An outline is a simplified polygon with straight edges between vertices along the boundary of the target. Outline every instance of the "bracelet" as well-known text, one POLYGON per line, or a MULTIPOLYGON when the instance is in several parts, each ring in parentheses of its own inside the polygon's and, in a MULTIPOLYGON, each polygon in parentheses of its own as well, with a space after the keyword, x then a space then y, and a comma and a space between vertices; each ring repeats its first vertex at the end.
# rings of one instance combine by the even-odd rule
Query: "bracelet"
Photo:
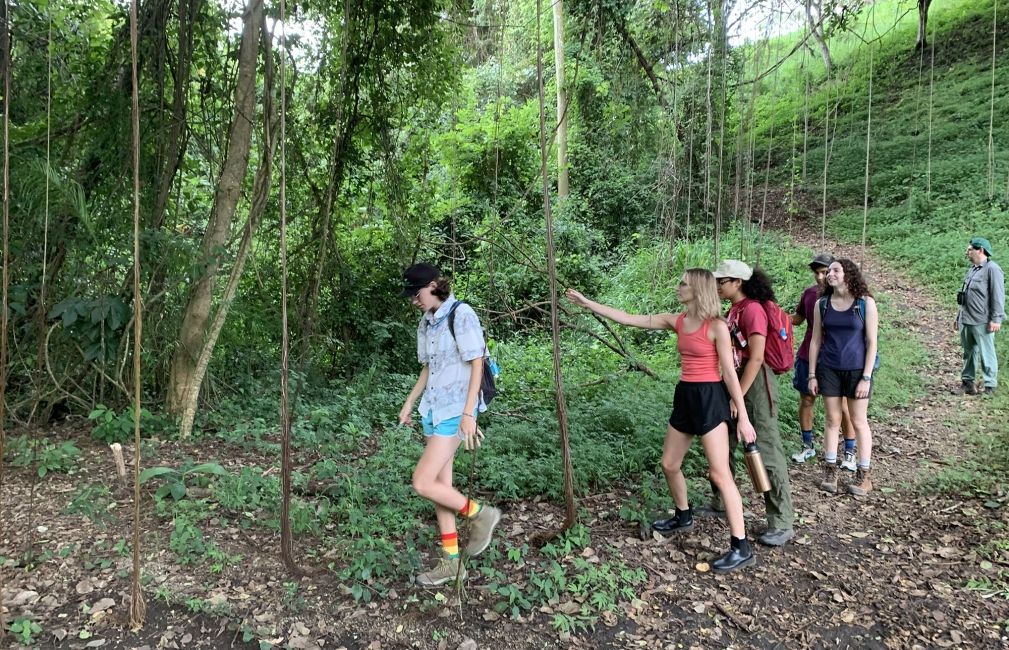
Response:
POLYGON ((818 379, 814 376, 812 376, 807 379, 807 383, 810 381, 814 381, 818 379))
POLYGON ((463 413, 462 416, 463 417, 469 416, 475 419, 475 416, 470 413, 463 413))

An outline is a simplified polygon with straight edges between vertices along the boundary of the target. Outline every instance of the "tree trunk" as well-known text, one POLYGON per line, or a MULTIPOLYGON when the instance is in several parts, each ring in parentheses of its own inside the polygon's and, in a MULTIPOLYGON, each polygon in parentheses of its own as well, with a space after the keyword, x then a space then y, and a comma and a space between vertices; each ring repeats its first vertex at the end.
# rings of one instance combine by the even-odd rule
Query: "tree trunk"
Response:
POLYGON ((828 74, 832 71, 833 66, 830 51, 825 41, 823 29, 823 20, 822 7, 817 0, 805 0, 805 9, 807 20, 812 36, 819 46, 828 74))
POLYGON ((192 286, 180 330, 178 344, 171 366, 166 407, 169 413, 180 415, 189 408, 190 396, 194 393, 198 396, 202 377, 197 377, 197 361, 207 341, 208 325, 222 248, 227 244, 236 207, 241 195, 241 186, 248 170, 256 92, 256 71, 258 56, 258 35, 262 21, 263 0, 250 0, 245 12, 240 48, 233 117, 226 154, 216 192, 213 210, 203 241, 201 252, 201 275, 192 286))
POLYGON ((569 191, 567 152, 567 122, 566 118, 567 104, 565 86, 564 59, 564 25, 563 4, 562 0, 556 0, 553 5, 554 44, 557 103, 557 128, 556 139, 558 148, 557 153, 558 181, 557 189, 559 199, 567 198, 569 191))
POLYGON ((264 112, 264 143, 259 166, 254 180, 252 202, 233 266, 213 320, 209 327, 206 338, 195 364, 193 377, 186 395, 180 426, 180 437, 187 438, 191 432, 198 403, 200 388, 209 366, 213 351, 225 321, 251 248, 253 238, 261 221, 269 197, 272 175, 272 163, 277 144, 275 136, 275 112, 272 100, 273 78, 273 65, 270 40, 271 36, 267 31, 264 23, 262 31, 265 55, 264 112))
MULTIPOLYGON (((565 504, 565 520, 562 531, 570 529, 576 522, 576 505, 573 482, 573 466, 570 449, 569 432, 561 364, 559 307, 558 298, 555 250, 553 236, 553 224, 547 163, 548 159, 545 120, 545 108, 542 57, 542 46, 537 38, 537 65, 540 130, 541 169, 546 233, 546 251, 550 293, 551 313, 552 351, 556 406, 562 455, 565 504)), ((542 0, 537 0, 537 34, 539 34, 539 19, 542 0)))
POLYGON ((917 0, 918 12, 918 28, 915 51, 925 48, 927 45, 927 25, 928 13, 930 6, 932 0, 917 0))

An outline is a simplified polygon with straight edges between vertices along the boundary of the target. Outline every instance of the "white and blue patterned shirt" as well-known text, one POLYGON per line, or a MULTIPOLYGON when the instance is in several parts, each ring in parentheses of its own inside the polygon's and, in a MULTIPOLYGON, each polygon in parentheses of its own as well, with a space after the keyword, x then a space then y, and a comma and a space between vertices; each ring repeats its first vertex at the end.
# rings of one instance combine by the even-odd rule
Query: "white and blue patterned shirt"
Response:
MULTIPOLYGON (((456 308, 454 319, 454 340, 448 325, 448 315, 457 299, 451 294, 434 313, 426 312, 421 319, 417 331, 417 351, 419 363, 428 366, 429 372, 427 383, 419 407, 419 412, 424 415, 431 411, 433 424, 437 426, 441 421, 463 415, 471 374, 471 361, 485 356, 486 347, 480 322, 474 310, 464 302, 456 308)), ((486 412, 486 406, 478 393, 478 412, 486 412)))

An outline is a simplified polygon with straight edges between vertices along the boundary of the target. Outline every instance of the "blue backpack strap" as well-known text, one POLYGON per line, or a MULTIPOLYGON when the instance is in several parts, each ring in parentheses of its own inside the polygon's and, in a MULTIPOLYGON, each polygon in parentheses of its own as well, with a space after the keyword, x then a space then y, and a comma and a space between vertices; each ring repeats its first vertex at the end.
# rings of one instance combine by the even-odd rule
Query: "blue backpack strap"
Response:
POLYGON ((855 312, 862 322, 863 326, 865 323, 865 319, 866 301, 864 297, 859 297, 855 303, 855 312))

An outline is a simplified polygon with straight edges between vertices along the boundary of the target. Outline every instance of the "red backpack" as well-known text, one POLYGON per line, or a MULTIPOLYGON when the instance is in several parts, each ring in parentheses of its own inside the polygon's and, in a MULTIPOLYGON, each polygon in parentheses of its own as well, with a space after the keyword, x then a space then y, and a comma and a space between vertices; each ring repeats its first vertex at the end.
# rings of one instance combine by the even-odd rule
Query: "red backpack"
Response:
POLYGON ((793 328, 790 316, 774 301, 769 300, 761 303, 767 316, 768 324, 765 347, 764 360, 777 375, 784 374, 792 370, 794 363, 794 347, 793 328))

